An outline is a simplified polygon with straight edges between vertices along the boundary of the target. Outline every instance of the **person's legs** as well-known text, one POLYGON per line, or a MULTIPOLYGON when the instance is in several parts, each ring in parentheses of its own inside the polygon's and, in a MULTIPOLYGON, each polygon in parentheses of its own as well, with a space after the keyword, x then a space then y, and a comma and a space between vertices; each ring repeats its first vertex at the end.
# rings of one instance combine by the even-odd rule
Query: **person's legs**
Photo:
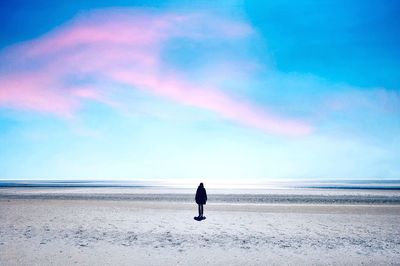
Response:
POLYGON ((200 217, 203 217, 203 205, 201 204, 199 205, 200 209, 200 217))
POLYGON ((198 210, 199 214, 198 217, 201 217, 201 212, 202 214, 201 207, 203 205, 198 204, 198 210))

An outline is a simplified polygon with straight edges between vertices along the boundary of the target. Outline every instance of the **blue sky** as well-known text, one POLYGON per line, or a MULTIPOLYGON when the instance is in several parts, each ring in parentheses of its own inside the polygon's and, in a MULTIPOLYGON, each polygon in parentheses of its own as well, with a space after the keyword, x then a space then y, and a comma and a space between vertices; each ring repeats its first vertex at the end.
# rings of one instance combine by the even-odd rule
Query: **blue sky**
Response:
POLYGON ((44 1, 12 1, 1 3, 0 59, 0 179, 228 179, 352 179, 384 179, 400 177, 400 24, 398 17, 400 6, 396 1, 205 1, 86 1, 79 3, 44 1))

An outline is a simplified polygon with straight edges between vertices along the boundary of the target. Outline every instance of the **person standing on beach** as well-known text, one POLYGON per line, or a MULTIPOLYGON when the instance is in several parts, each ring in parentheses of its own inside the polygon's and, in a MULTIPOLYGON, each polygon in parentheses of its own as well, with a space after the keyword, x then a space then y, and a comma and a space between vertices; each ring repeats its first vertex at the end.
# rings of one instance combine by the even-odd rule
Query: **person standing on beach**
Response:
POLYGON ((197 218, 201 220, 206 218, 203 215, 203 205, 205 205, 207 200, 207 194, 203 184, 201 182, 197 189, 196 193, 195 200, 198 205, 199 216, 197 218))

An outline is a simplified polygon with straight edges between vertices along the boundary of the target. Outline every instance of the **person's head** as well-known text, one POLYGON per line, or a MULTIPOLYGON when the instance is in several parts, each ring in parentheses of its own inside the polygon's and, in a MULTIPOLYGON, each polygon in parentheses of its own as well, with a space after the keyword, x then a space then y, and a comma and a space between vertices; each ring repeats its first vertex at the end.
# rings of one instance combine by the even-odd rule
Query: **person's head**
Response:
POLYGON ((199 187, 204 187, 203 183, 200 183, 199 187))

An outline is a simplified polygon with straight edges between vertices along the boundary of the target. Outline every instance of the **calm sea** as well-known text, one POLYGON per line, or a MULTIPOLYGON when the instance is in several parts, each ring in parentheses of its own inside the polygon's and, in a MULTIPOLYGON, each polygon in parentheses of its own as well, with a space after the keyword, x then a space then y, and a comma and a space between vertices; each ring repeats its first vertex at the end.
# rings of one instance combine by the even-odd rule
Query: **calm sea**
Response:
MULTIPOLYGON (((240 182, 212 181, 204 182, 208 195, 209 203, 262 204, 272 204, 276 203, 293 204, 400 204, 400 180, 332 180, 318 181, 314 180, 302 181, 283 180, 266 182, 240 182)), ((155 201, 193 203, 195 193, 198 183, 193 181, 173 181, 169 180, 149 181, 108 181, 76 180, 72 181, 58 180, 25 181, 21 180, 1 180, 0 185, 0 199, 10 199, 93 200, 155 201)))

